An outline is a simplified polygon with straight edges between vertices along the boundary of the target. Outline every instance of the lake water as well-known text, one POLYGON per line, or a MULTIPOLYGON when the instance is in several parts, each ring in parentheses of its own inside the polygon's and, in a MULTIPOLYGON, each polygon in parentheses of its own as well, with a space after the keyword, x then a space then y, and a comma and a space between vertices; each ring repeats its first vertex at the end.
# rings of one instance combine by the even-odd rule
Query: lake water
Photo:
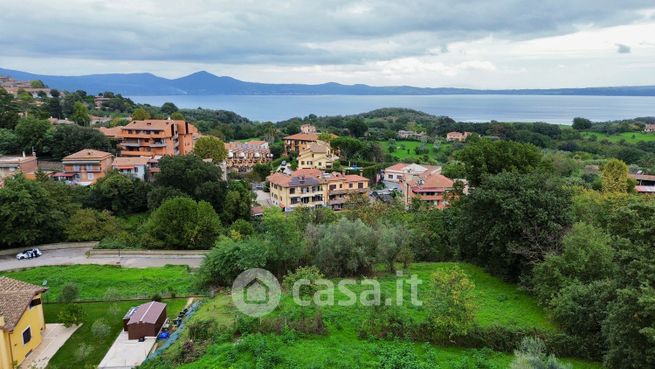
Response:
POLYGON ((481 122, 493 120, 509 122, 530 122, 537 121, 569 124, 574 117, 580 116, 596 121, 601 121, 630 118, 642 116, 655 116, 655 97, 595 96, 504 95, 435 95, 421 96, 391 95, 376 96, 330 95, 228 95, 203 96, 174 95, 176 96, 132 96, 133 101, 159 106, 165 102, 172 102, 181 108, 193 108, 222 109, 232 111, 251 120, 276 122, 294 117, 303 117, 313 113, 319 116, 330 115, 344 115, 361 113, 384 107, 399 107, 413 109, 436 115, 447 115, 458 121, 466 121, 481 122))

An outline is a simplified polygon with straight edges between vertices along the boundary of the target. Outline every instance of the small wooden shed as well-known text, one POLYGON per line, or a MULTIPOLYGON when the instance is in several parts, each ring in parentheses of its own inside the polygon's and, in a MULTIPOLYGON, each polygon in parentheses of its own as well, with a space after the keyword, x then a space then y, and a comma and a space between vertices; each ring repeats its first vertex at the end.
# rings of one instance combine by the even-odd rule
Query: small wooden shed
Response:
POLYGON ((166 308, 166 304, 160 302, 152 301, 130 309, 123 319, 123 324, 124 330, 128 332, 128 339, 138 339, 143 337, 152 336, 156 337, 159 333, 167 318, 166 308))

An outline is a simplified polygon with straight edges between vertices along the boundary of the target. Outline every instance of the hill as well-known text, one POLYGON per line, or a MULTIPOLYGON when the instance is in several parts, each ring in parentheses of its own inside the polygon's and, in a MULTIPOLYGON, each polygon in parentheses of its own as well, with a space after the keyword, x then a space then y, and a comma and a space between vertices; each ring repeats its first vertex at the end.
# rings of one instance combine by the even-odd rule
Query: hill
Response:
POLYGON ((52 88, 71 91, 84 90, 93 95, 106 91, 110 91, 130 96, 179 95, 435 95, 458 94, 493 94, 516 95, 591 95, 614 96, 655 96, 655 86, 570 88, 554 89, 519 89, 487 90, 441 87, 435 88, 404 86, 371 86, 362 84, 346 85, 333 82, 318 84, 272 84, 242 81, 228 76, 217 76, 205 71, 198 72, 176 79, 168 79, 149 73, 111 74, 98 74, 78 76, 58 76, 34 74, 26 72, 0 68, 0 76, 10 76, 20 80, 41 80, 52 88))

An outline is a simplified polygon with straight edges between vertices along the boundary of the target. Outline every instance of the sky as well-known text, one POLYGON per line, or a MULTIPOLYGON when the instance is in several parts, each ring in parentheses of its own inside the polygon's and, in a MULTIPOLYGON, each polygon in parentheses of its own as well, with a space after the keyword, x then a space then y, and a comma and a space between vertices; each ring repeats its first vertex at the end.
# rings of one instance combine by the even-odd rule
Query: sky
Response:
POLYGON ((336 82, 348 84, 405 85, 428 87, 510 88, 545 88, 599 86, 655 85, 655 0, 395 0, 381 1, 309 0, 175 0, 0 0, 0 67, 42 74, 71 75, 106 73, 150 72, 171 79, 202 70, 250 81, 276 83, 311 83, 336 82))

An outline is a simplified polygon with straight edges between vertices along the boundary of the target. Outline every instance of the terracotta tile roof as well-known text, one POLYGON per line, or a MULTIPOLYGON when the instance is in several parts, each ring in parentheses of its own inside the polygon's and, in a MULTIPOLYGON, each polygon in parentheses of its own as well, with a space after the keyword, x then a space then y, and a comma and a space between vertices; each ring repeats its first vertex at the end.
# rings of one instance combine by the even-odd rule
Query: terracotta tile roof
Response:
POLYGON ((113 162, 112 167, 133 167, 139 165, 148 165, 150 158, 148 157, 116 157, 113 162))
POLYGON ((407 166, 411 164, 403 163, 397 163, 385 169, 387 171, 401 171, 407 166))
POLYGON ((136 130, 165 130, 173 124, 184 124, 185 121, 181 120, 136 120, 138 121, 133 121, 125 126, 122 127, 123 130, 135 129, 136 130))
POLYGON ((655 194, 655 186, 635 186, 635 191, 638 193, 650 193, 655 194))
POLYGON ((4 320, 4 325, 0 326, 1 330, 12 330, 16 325, 31 302, 35 295, 47 291, 47 288, 34 285, 7 277, 0 277, 0 315, 4 320))
POLYGON ((109 128, 105 127, 99 127, 98 130, 106 136, 114 138, 120 137, 120 134, 122 130, 122 126, 116 126, 118 127, 113 127, 109 128))
POLYGON ((307 148, 310 152, 315 153, 328 153, 330 148, 329 144, 325 142, 321 141, 315 141, 317 142, 310 143, 307 148))
POLYGON ((408 183, 414 192, 421 191, 428 191, 432 189, 445 189, 452 188, 454 181, 449 178, 437 173, 429 173, 424 175, 421 175, 408 181, 408 183))
POLYGON ((273 173, 273 174, 267 177, 267 179, 270 183, 278 185, 283 187, 287 187, 292 177, 286 175, 282 173, 273 173))
POLYGON ((304 176, 305 177, 315 177, 317 178, 322 176, 324 174, 321 170, 313 168, 307 168, 303 169, 299 169, 295 171, 291 174, 291 176, 296 177, 304 176))
POLYGON ((77 152, 67 156, 63 158, 63 161, 76 160, 85 160, 92 159, 99 160, 104 159, 113 154, 107 152, 91 149, 84 149, 77 152))
POLYGON ((155 324, 159 318, 166 308, 166 305, 167 304, 155 301, 149 302, 138 306, 132 313, 127 325, 143 323, 151 324, 155 324))
POLYGON ((296 134, 285 137, 284 136, 284 140, 291 140, 310 141, 317 141, 318 139, 318 134, 312 133, 298 133, 296 134))
POLYGON ((655 181, 655 175, 639 174, 630 174, 630 177, 634 178, 638 180, 647 181, 655 181))

